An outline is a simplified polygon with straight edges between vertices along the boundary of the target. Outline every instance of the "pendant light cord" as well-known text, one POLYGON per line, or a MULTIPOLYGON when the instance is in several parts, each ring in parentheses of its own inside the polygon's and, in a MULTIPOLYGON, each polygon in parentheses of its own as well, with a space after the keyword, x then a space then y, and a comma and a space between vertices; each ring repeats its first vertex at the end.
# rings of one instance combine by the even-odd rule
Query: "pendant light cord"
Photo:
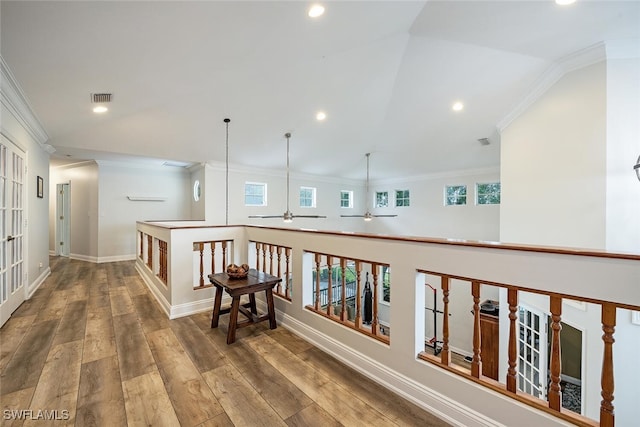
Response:
POLYGON ((366 153, 366 161, 367 165, 366 176, 366 189, 365 187, 366 193, 366 197, 367 201, 366 202, 367 208, 367 212, 369 212, 369 210, 368 205, 370 200, 369 199, 369 161, 370 153, 366 153))
POLYGON ((286 133, 285 135, 287 142, 287 161, 286 165, 287 173, 286 181, 287 179, 286 188, 286 196, 287 214, 289 211, 289 192, 290 190, 289 185, 290 187, 289 180, 290 180, 289 173, 289 140, 291 136, 291 133, 286 133))
POLYGON ((229 125, 230 119, 225 117, 224 122, 226 125, 226 138, 225 142, 226 154, 226 174, 225 178, 226 188, 226 200, 225 209, 226 207, 225 216, 225 225, 229 225, 229 125))

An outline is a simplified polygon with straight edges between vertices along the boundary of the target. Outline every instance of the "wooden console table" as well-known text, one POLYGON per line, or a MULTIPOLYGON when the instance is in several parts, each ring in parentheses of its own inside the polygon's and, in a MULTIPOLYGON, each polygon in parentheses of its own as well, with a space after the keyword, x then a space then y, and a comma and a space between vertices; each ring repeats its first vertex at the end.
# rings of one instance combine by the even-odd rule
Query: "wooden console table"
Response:
POLYGON ((277 283, 281 282, 281 278, 251 269, 246 278, 238 279, 229 278, 226 273, 219 273, 208 275, 209 279, 216 289, 212 318, 211 328, 217 328, 220 314, 230 313, 229 326, 227 337, 227 344, 235 343, 236 329, 259 322, 269 320, 270 329, 276 329, 275 311, 272 290, 277 283), (259 317, 256 307, 255 293, 265 291, 268 313, 259 317), (221 309, 222 294, 225 290, 232 298, 232 303, 230 308, 221 309), (240 304, 241 295, 248 295, 249 303, 240 304), (238 313, 245 315, 248 320, 238 323, 238 313))

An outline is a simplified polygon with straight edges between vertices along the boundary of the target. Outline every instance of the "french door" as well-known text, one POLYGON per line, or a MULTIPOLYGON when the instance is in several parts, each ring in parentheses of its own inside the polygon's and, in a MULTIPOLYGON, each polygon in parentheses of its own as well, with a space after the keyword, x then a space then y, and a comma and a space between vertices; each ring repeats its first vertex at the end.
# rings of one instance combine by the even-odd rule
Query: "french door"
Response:
POLYGON ((23 152, 2 135, 0 142, 0 326, 5 323, 13 312, 25 299, 24 284, 24 180, 25 165, 23 152))
POLYGON ((526 393, 538 398, 543 399, 547 399, 547 316, 528 307, 519 305, 519 349, 518 372, 518 390, 526 393))

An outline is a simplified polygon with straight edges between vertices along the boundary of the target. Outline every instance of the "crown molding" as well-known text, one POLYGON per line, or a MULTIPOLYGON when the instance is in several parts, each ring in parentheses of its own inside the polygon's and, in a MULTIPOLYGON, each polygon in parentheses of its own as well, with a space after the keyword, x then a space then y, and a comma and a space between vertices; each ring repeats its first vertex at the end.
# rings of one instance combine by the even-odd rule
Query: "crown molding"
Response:
POLYGON ((33 139, 49 154, 55 152, 55 148, 47 143, 50 138, 39 120, 33 111, 27 98, 4 59, 0 54, 0 65, 1 79, 0 84, 1 102, 16 118, 33 139))
POLYGON ((562 58, 551 65, 536 82, 531 89, 516 106, 513 110, 506 115, 497 125, 498 132, 502 133, 511 123, 528 109, 545 93, 558 81, 566 74, 581 68, 606 60, 607 56, 606 46, 604 41, 583 49, 562 58))

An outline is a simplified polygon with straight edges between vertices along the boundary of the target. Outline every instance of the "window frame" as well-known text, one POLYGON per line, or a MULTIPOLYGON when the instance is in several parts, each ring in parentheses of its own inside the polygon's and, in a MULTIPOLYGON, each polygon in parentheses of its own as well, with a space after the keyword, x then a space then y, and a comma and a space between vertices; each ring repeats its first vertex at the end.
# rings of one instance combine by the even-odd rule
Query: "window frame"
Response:
POLYGON ((475 204, 480 206, 491 205, 501 205, 501 181, 494 181, 492 182, 476 182, 475 187, 475 204), (490 197, 493 195, 489 193, 481 193, 479 187, 486 185, 498 185, 497 198, 497 202, 480 202, 480 196, 486 197, 490 197))
POLYGON ((340 208, 348 209, 352 209, 353 207, 353 193, 355 192, 348 190, 341 190, 340 193, 340 208), (344 198, 343 200, 343 195, 347 195, 347 206, 343 205, 344 198))
MULTIPOLYGON (((315 187, 301 186, 299 188, 299 202, 298 204, 300 208, 316 208, 317 194, 317 188, 315 187), (311 190, 311 204, 310 206, 302 205, 302 199, 303 201, 302 192, 304 190, 311 190)), ((304 196, 304 200, 308 199, 304 196)))
POLYGON ((385 208, 389 207, 389 192, 387 191, 376 191, 374 195, 374 207, 379 208, 385 208), (384 204, 380 204, 379 202, 379 198, 377 197, 381 194, 386 194, 385 202, 384 204))
MULTIPOLYGON (((469 193, 468 190, 468 186, 465 184, 461 184, 459 185, 445 185, 444 192, 444 205, 447 206, 463 206, 467 205, 469 193), (464 203, 449 203, 449 199, 448 190, 450 188, 461 188, 463 187, 465 192, 464 197, 464 203)), ((460 196, 455 196, 457 200, 460 196)))
POLYGON ((267 206, 267 191, 268 187, 267 183, 248 181, 246 181, 244 187, 244 205, 247 206, 258 207, 262 207, 267 206), (247 196, 255 197, 257 195, 247 193, 247 186, 258 186, 262 187, 263 191, 262 198, 262 204, 257 204, 247 203, 247 196))
POLYGON ((394 203, 395 207, 410 207, 410 191, 409 189, 399 190, 395 189, 394 192, 395 199, 394 203), (405 193, 402 197, 398 197, 398 193, 405 193), (399 205, 398 202, 403 200, 403 204, 399 205))

